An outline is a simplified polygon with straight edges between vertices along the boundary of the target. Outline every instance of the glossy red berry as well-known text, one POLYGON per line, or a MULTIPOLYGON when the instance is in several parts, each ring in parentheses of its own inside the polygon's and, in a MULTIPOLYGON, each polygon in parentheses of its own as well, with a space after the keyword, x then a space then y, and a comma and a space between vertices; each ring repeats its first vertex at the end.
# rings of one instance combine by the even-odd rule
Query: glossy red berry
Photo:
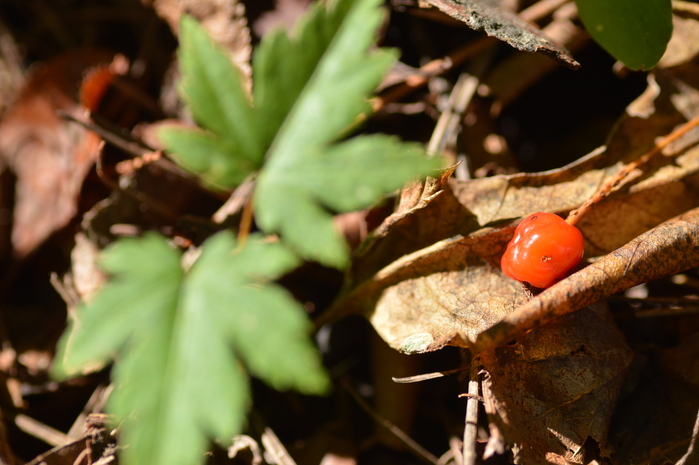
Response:
POLYGON ((524 219, 517 227, 513 238, 509 243, 501 261, 501 266, 504 274, 519 281, 526 282, 537 288, 546 288, 567 276, 572 269, 576 267, 583 255, 584 249, 584 240, 580 231, 555 214, 538 212, 531 215, 524 219))

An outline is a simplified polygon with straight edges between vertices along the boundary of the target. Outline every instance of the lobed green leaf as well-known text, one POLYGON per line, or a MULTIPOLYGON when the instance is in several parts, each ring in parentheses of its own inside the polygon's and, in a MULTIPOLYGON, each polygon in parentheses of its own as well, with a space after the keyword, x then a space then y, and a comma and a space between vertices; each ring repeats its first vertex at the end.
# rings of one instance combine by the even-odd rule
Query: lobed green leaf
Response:
POLYGON ((123 239, 104 253, 104 268, 114 276, 94 301, 80 310, 76 321, 59 344, 56 372, 63 375, 77 373, 87 363, 104 362, 115 357, 119 359, 112 372, 116 388, 108 404, 108 411, 126 420, 123 427, 124 459, 129 465, 148 464, 188 465, 201 462, 211 438, 229 439, 242 430, 250 397, 246 369, 278 389, 292 388, 308 393, 322 393, 330 386, 317 352, 308 338, 309 324, 302 307, 284 290, 270 281, 296 266, 299 259, 280 244, 262 242, 253 236, 244 247, 238 248, 231 232, 221 232, 204 243, 201 256, 186 275, 180 267, 180 254, 169 247, 161 237, 151 233, 140 239, 123 239))
POLYGON ((298 96, 270 148, 267 161, 258 178, 254 204, 258 225, 268 233, 277 232, 305 258, 340 268, 347 264, 348 256, 346 244, 332 223, 330 209, 345 211, 368 206, 382 195, 395 189, 414 177, 421 176, 440 166, 440 160, 428 160, 414 147, 379 137, 363 138, 333 147, 332 143, 341 131, 352 125, 363 111, 368 111, 366 96, 371 93, 395 58, 393 54, 382 50, 370 50, 382 17, 379 0, 338 0, 330 10, 318 10, 296 32, 302 37, 309 31, 321 31, 330 38, 330 25, 334 25, 333 35, 308 82, 298 96), (382 167, 372 173, 370 168, 382 167))
POLYGON ((172 159, 189 171, 197 173, 207 182, 225 186, 236 185, 243 181, 247 176, 258 168, 256 164, 239 153, 239 147, 235 146, 226 138, 197 129, 188 129, 177 126, 161 128, 158 133, 159 140, 167 147, 176 147, 177 151, 171 154, 172 159))

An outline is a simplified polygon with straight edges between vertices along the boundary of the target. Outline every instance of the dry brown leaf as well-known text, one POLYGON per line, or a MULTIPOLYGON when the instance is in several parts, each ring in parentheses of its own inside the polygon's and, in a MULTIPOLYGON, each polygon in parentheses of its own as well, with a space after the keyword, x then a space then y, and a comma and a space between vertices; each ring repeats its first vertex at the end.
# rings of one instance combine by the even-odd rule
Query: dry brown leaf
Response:
POLYGON ((508 315, 500 322, 477 337, 474 350, 479 351, 502 345, 518 337, 527 331, 567 313, 572 312, 639 284, 680 272, 699 265, 699 208, 692 210, 645 233, 618 249, 541 293, 508 315))
POLYGON ((470 27, 476 30, 483 30, 488 34, 506 42, 512 46, 520 50, 545 54, 563 65, 573 69, 579 68, 580 64, 562 47, 552 42, 542 31, 532 24, 521 19, 514 13, 502 7, 500 0, 425 0, 425 2, 438 8, 445 13, 465 23, 470 27))
POLYGON ((699 391, 697 387, 697 357, 699 353, 699 335, 695 334, 678 346, 651 352, 649 357, 639 357, 629 377, 634 380, 633 389, 629 389, 626 398, 619 403, 610 432, 609 440, 616 450, 618 463, 645 463, 649 465, 661 465, 672 463, 679 465, 688 465, 697 463, 697 451, 695 445, 699 432, 697 420, 697 410, 699 406, 699 391))
POLYGON ((486 375, 482 384, 486 411, 512 445, 516 462, 530 464, 567 463, 588 463, 598 458, 594 452, 599 451, 603 457, 609 457, 612 451, 606 443, 611 417, 627 370, 633 358, 633 352, 626 346, 623 336, 617 328, 606 305, 597 304, 531 331, 516 344, 482 352, 477 359, 486 375))
POLYGON ((275 6, 274 10, 264 13, 254 22, 253 27, 255 34, 259 37, 276 28, 284 28, 290 30, 293 26, 298 18, 307 10, 311 2, 310 0, 275 0, 275 6))
POLYGON ((15 256, 23 257, 32 251, 52 233, 67 224, 77 212, 77 199, 84 179, 99 153, 101 140, 96 134, 64 119, 55 113, 60 110, 77 117, 84 116, 86 110, 74 99, 83 73, 93 65, 110 61, 113 54, 96 50, 86 50, 62 55, 36 67, 32 72, 14 104, 7 112, 0 123, 0 158, 17 176, 12 238, 15 256))
MULTIPOLYGON (((485 78, 483 83, 488 87, 492 95, 499 101, 499 105, 505 106, 516 99, 527 89, 557 68, 556 63, 540 54, 513 54, 496 66, 485 78)), ((562 44, 573 54, 584 48, 590 41, 589 35, 582 28, 575 24, 577 13, 576 4, 571 2, 556 13, 552 22, 542 28, 542 32, 556 43, 562 44)))
MULTIPOLYGON (((527 295, 520 284, 502 275, 498 261, 515 228, 511 220, 538 211, 565 213, 577 207, 627 163, 650 149, 657 138, 665 135, 699 112, 699 75, 691 62, 656 71, 656 76, 650 76, 648 89, 631 105, 604 147, 563 168, 543 173, 502 176, 466 181, 450 180, 420 199, 419 207, 411 208, 390 217, 357 251, 344 293, 325 319, 349 313, 365 314, 382 337, 394 348, 409 352, 434 351, 446 344, 468 346, 481 333, 526 301, 527 295)), ((578 224, 586 240, 586 257, 594 257, 607 254, 623 246, 657 225, 699 205, 699 132, 694 130, 667 149, 668 156, 658 156, 632 174, 625 184, 595 207, 578 224)), ((634 273, 617 282, 628 273, 627 262, 613 260, 613 278, 596 275, 592 267, 576 281, 565 280, 547 292, 569 286, 546 305, 559 308, 581 308, 607 296, 607 289, 623 290, 628 286, 686 269, 694 263, 695 257, 677 261, 669 259, 680 242, 692 240, 693 231, 680 227, 677 236, 661 236, 663 228, 644 247, 645 256, 637 253, 633 258, 634 273), (666 266, 640 266, 644 262, 653 265, 655 260, 663 260, 666 266), (580 297, 573 303, 570 298, 571 292, 580 297)), ((488 336, 479 343, 479 349, 493 347, 488 336)), ((507 338, 498 338, 499 343, 509 342, 507 338)))

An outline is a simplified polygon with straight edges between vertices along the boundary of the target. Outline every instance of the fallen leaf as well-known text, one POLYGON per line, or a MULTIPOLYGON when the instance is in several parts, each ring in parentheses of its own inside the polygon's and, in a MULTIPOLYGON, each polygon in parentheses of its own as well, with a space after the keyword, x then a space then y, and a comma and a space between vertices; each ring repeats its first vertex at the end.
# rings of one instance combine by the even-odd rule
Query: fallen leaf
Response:
POLYGON ((85 114, 86 110, 74 100, 83 73, 92 66, 111 61, 112 53, 95 50, 85 50, 66 54, 39 65, 32 71, 13 106, 7 112, 0 123, 0 158, 14 173, 17 179, 15 205, 13 216, 12 242, 15 255, 19 257, 26 256, 46 239, 50 234, 64 226, 75 216, 77 209, 77 199, 85 177, 99 153, 101 140, 96 134, 58 116, 56 112, 60 110, 77 117, 85 114))
POLYGON ((669 463, 688 465, 696 463, 696 449, 692 452, 692 445, 696 440, 697 410, 699 406, 699 397, 697 387, 697 357, 699 353, 699 338, 696 333, 678 346, 652 351, 645 356, 639 357, 635 375, 630 377, 636 380, 626 397, 620 401, 610 431, 609 440, 616 450, 619 463, 646 463, 650 465, 661 465, 669 463))
POLYGON ((612 295, 642 283, 654 280, 699 266, 699 208, 696 208, 643 234, 625 245, 541 293, 508 315, 500 322, 477 337, 474 348, 476 352, 498 346, 515 339, 529 330, 563 315, 604 299, 612 295))
POLYGON ((599 451, 602 457, 609 457, 613 451, 607 444, 607 436, 612 414, 628 368, 633 358, 633 353, 627 346, 621 332, 617 329, 607 306, 603 304, 597 304, 531 331, 516 344, 481 352, 476 359, 485 373, 482 385, 486 411, 512 445, 516 461, 528 464, 567 463, 587 463, 600 459, 593 451, 599 451))
POLYGON ((424 0, 428 3, 438 8, 450 16, 462 21, 475 30, 483 30, 488 34, 506 42, 519 50, 542 53, 552 58, 559 63, 572 69, 576 69, 581 66, 564 48, 552 42, 535 26, 521 19, 513 12, 501 7, 499 0, 424 0))
MULTIPOLYGON (((393 217, 375 231, 357 251, 344 293, 322 321, 351 313, 365 314, 381 336, 395 349, 411 352, 432 351, 445 345, 468 346, 478 338, 478 350, 493 347, 492 335, 477 336, 527 300, 524 289, 516 282, 502 275, 498 262, 516 223, 511 221, 537 211, 565 213, 579 206, 623 166, 651 148, 656 138, 667 134, 699 111, 699 73, 688 72, 694 65, 689 63, 666 70, 660 67, 656 76, 650 75, 648 89, 627 108, 627 113, 617 125, 606 146, 563 168, 542 173, 524 173, 465 181, 451 179, 422 200, 420 207, 393 217)), ((669 156, 658 156, 635 172, 627 182, 591 210, 578 225, 586 239, 586 257, 602 256, 618 249, 621 254, 638 243, 633 240, 660 224, 699 205, 699 149, 696 145, 699 135, 695 130, 666 150, 669 156)), ((686 260, 671 260, 672 255, 683 241, 692 240, 692 231, 681 226, 676 236, 663 236, 665 228, 652 233, 652 241, 644 244, 644 255, 636 253, 632 262, 609 258, 614 274, 607 277, 591 268, 562 282, 526 305, 530 309, 556 289, 560 292, 545 305, 571 311, 605 298, 612 292, 689 268, 694 262, 690 251, 684 252, 686 260), (627 265, 636 267, 633 275, 627 275, 627 265), (656 260, 663 260, 664 266, 652 266, 656 260), (577 301, 570 301, 574 291, 577 301)), ((523 330, 503 333, 498 345, 514 339, 514 335, 536 326, 536 318, 532 316, 523 330)), ((668 230, 687 224, 683 216, 680 222, 668 223, 668 230)))

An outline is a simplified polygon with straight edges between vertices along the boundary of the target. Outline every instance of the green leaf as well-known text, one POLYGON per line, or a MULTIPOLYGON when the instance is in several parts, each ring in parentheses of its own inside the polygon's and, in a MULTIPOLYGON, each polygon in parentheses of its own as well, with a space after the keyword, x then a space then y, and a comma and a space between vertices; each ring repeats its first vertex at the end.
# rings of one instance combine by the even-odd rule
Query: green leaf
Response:
POLYGON ((382 17, 381 0, 333 0, 314 4, 300 20, 290 37, 282 31, 265 35, 254 57, 254 104, 250 107, 238 79, 229 80, 219 89, 225 69, 233 69, 224 53, 216 48, 191 18, 185 21, 181 32, 183 88, 198 119, 208 132, 162 133, 161 139, 187 169, 203 174, 210 183, 233 186, 260 167, 261 155, 249 156, 248 151, 261 149, 266 159, 256 184, 254 205, 257 223, 266 233, 281 233, 283 239, 305 258, 336 267, 346 266, 348 259, 347 245, 332 223, 331 211, 346 211, 368 206, 413 178, 423 176, 440 167, 441 160, 427 160, 420 148, 384 137, 358 138, 349 143, 332 144, 354 124, 362 113, 370 110, 367 99, 395 59, 395 53, 372 48, 382 17), (242 146, 242 139, 255 139, 246 147, 242 146), (205 103, 211 100, 217 102, 210 110, 205 103), (227 107, 236 105, 241 107, 239 113, 227 107), (242 126, 233 131, 237 120, 242 126))
POLYGON ((264 154, 264 148, 256 137, 250 137, 255 135, 255 122, 252 111, 252 102, 242 86, 243 77, 239 70, 232 64, 229 58, 211 39, 203 28, 191 17, 183 15, 180 24, 180 44, 178 52, 182 77, 180 84, 181 92, 196 120, 215 134, 226 137, 238 147, 238 152, 251 161, 260 163, 264 154))
MULTIPOLYGON (((315 31, 328 41, 311 77, 299 94, 268 152, 268 159, 257 181, 254 206, 258 225, 268 233, 277 232, 305 258, 340 268, 348 263, 347 245, 331 222, 331 215, 326 209, 345 211, 365 207, 412 178, 423 175, 440 166, 441 160, 428 160, 417 146, 399 144, 398 140, 382 137, 361 137, 335 147, 331 145, 339 133, 351 125, 362 112, 368 110, 366 99, 394 60, 394 56, 382 50, 370 51, 381 17, 380 0, 338 0, 329 11, 317 9, 296 31, 301 40, 315 31)), ((273 45, 282 50, 290 44, 277 37, 273 45)), ((266 69, 272 65, 258 64, 257 69, 266 69)), ((317 43, 312 53, 320 53, 317 43)), ((271 60, 263 56, 260 60, 266 63, 271 60)))
POLYGON ((124 239, 105 251, 103 266, 113 277, 94 301, 80 310, 76 321, 60 342, 55 371, 64 375, 78 373, 86 364, 102 363, 115 356, 119 361, 112 372, 116 388, 108 404, 108 411, 128 420, 123 425, 124 459, 127 464, 171 465, 200 463, 211 438, 228 439, 242 430, 250 397, 246 369, 278 389, 292 388, 309 393, 322 393, 329 385, 317 353, 308 339, 309 324, 302 307, 284 290, 270 281, 296 266, 299 260, 280 243, 264 243, 253 236, 244 247, 238 248, 230 232, 221 232, 204 243, 201 256, 186 275, 180 267, 180 254, 172 249, 155 233, 140 239, 124 239))
POLYGON ((617 59, 621 61, 628 67, 635 70, 652 68, 657 64, 664 52, 672 33, 672 12, 670 0, 576 0, 580 16, 587 30, 598 43, 617 59))
POLYGON ((259 167, 239 153, 238 147, 232 144, 225 138, 197 129, 188 129, 177 126, 160 128, 158 135, 161 142, 168 147, 176 147, 177 151, 171 154, 172 159, 189 171, 197 173, 207 182, 224 186, 229 186, 239 184, 252 172, 259 167))
POLYGON ((345 265, 348 255, 346 243, 332 223, 332 216, 325 208, 337 211, 352 211, 369 206, 384 194, 401 187, 407 180, 439 168, 441 161, 426 158, 421 145, 401 143, 398 139, 381 135, 356 137, 346 142, 325 147, 314 147, 296 152, 274 152, 275 156, 263 171, 258 180, 255 202, 258 222, 262 228, 271 231, 280 231, 284 239, 295 247, 303 257, 316 260, 327 265, 340 267, 345 265), (276 160, 282 160, 284 164, 278 167, 276 160))

